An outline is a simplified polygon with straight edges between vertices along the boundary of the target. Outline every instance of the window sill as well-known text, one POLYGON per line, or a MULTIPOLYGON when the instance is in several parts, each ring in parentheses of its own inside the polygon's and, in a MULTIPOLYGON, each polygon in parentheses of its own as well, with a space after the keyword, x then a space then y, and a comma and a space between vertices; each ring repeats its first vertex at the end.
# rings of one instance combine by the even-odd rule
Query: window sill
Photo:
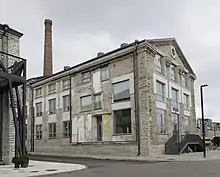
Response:
POLYGON ((94 108, 94 111, 101 111, 102 110, 102 106, 101 108, 94 108))
POLYGON ((101 80, 101 82, 105 82, 110 80, 108 79, 105 79, 101 80))
POLYGON ((130 97, 129 99, 123 99, 117 100, 113 100, 113 104, 116 103, 127 102, 131 101, 130 97))
POLYGON ((163 100, 155 100, 162 103, 166 103, 166 101, 165 100, 161 101, 163 100))
POLYGON ((165 73, 157 71, 154 72, 162 76, 166 76, 165 73))
POLYGON ((91 112, 92 110, 93 109, 89 110, 81 110, 80 113, 82 113, 91 112))
POLYGON ((43 139, 34 139, 37 141, 41 141, 43 139))

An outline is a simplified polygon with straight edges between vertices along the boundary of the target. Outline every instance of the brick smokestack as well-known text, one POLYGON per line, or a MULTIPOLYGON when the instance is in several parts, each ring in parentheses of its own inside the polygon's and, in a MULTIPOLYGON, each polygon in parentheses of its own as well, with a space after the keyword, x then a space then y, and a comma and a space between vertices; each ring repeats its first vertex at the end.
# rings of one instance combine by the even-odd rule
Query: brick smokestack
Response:
POLYGON ((52 20, 48 19, 45 19, 44 23, 45 25, 45 31, 44 48, 44 66, 43 75, 45 76, 49 76, 53 74, 53 69, 52 52, 52 20))

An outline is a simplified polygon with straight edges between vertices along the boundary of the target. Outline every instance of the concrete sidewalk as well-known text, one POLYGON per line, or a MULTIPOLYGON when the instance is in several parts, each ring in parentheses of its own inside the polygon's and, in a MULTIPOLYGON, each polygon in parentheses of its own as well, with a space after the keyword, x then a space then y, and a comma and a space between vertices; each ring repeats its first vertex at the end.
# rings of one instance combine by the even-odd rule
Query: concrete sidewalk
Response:
POLYGON ((28 153, 34 157, 35 156, 40 156, 60 158, 67 158, 88 159, 103 160, 122 161, 129 161, 142 162, 151 163, 170 162, 186 162, 199 161, 203 161, 220 160, 220 151, 218 150, 214 151, 207 151, 207 157, 205 158, 203 158, 203 153, 193 153, 177 155, 164 155, 152 157, 140 156, 125 156, 127 157, 121 156, 117 156, 97 155, 80 155, 62 154, 46 153, 34 152, 28 153))

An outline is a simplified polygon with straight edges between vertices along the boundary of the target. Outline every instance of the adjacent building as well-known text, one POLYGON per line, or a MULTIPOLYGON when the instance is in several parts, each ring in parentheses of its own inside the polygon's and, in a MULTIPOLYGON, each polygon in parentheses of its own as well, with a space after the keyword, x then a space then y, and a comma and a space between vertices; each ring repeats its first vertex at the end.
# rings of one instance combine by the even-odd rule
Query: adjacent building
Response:
MULTIPOLYGON (((96 57, 78 65, 71 67, 65 67, 64 70, 53 74, 51 69, 52 65, 51 53, 44 58, 45 69, 49 69, 44 78, 29 85, 27 102, 28 114, 28 140, 27 142, 29 151, 41 152, 73 154, 103 154, 126 155, 134 155, 138 154, 150 156, 164 154, 164 145, 169 138, 174 134, 181 136, 189 133, 196 134, 197 130, 196 126, 194 84, 196 76, 177 42, 174 38, 166 38, 162 39, 156 39, 137 41, 130 44, 125 43, 121 44, 119 48, 107 53, 99 52, 96 57)), ((46 48, 46 52, 51 49, 46 48)))

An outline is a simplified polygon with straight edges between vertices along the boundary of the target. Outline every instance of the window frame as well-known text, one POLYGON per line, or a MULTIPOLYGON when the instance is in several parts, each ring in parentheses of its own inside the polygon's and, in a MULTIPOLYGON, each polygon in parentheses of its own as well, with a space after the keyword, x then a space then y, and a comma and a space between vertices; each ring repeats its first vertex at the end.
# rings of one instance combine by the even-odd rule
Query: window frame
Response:
POLYGON ((114 121, 114 134, 117 135, 128 135, 132 134, 132 121, 131 108, 127 108, 125 109, 115 110, 113 111, 114 121), (120 111, 127 111, 125 110, 129 110, 130 114, 130 115, 126 117, 127 116, 123 117, 121 114, 119 118, 123 118, 125 119, 129 118, 129 123, 130 121, 129 125, 130 123, 129 127, 126 128, 129 128, 129 132, 122 132, 118 131, 118 127, 121 125, 120 124, 117 120, 118 119, 116 113, 120 111), (117 127, 117 123, 119 123, 119 126, 118 125, 117 127))
POLYGON ((35 89, 35 98, 39 98, 42 97, 42 87, 40 88, 35 89), (37 93, 40 92, 40 94, 37 93))
POLYGON ((63 121, 63 137, 65 138, 69 138, 71 134, 70 135, 71 131, 70 133, 71 130, 71 126, 70 128, 71 124, 70 126, 70 121, 63 121))
POLYGON ((94 110, 97 110, 102 109, 102 97, 101 93, 97 94, 94 94, 93 97, 93 106, 94 110), (99 107, 94 106, 96 105, 95 101, 97 100, 94 98, 99 97, 100 98, 99 103, 100 101, 99 105, 100 103, 99 107))
POLYGON ((113 89, 113 101, 115 104, 115 102, 130 101, 131 100, 130 87, 130 80, 128 79, 125 80, 113 83, 112 85, 113 89), (126 82, 128 82, 128 85, 129 97, 122 98, 118 99, 115 99, 115 85, 121 84, 126 82))
POLYGON ((184 110, 189 110, 190 106, 190 102, 189 95, 185 93, 183 95, 184 106, 184 110))
POLYGON ((83 84, 88 83, 91 81, 91 72, 89 71, 85 72, 84 71, 81 75, 81 79, 83 84), (87 74, 89 75, 87 77, 83 77, 87 74))
POLYGON ((158 131, 159 134, 165 134, 167 133, 166 120, 166 110, 158 108, 156 110, 157 123, 158 131), (159 123, 159 118, 160 118, 160 122, 159 123), (159 115, 160 117, 158 117, 159 115))
POLYGON ((49 139, 55 139, 57 136, 57 129, 56 125, 58 124, 55 123, 48 123, 48 131, 49 137, 48 135, 49 139), (52 132, 49 131, 51 130, 52 132), (51 129, 50 128, 51 125, 51 129))
POLYGON ((63 112, 66 112, 70 111, 70 95, 69 94, 67 95, 62 96, 63 104, 63 112), (65 104, 66 104, 66 105, 65 106, 65 104))
POLYGON ((172 106, 179 107, 179 90, 175 88, 172 87, 171 89, 172 101, 172 106), (176 94, 176 99, 174 102, 173 95, 173 91, 177 92, 176 93, 175 96, 176 94))
POLYGON ((48 94, 52 94, 56 93, 56 88, 57 90, 56 86, 57 87, 56 81, 55 83, 52 83, 48 84, 48 94), (52 87, 52 91, 51 89, 52 87))
POLYGON ((51 115, 56 114, 56 98, 51 98, 53 99, 49 99, 48 102, 48 109, 49 115, 51 115), (50 103, 51 102, 54 101, 55 102, 54 105, 54 112, 51 112, 51 111, 50 108, 51 110, 50 103))
POLYGON ((42 134, 43 136, 42 125, 43 124, 38 124, 40 125, 36 125, 36 140, 41 140, 43 138, 42 134), (39 129, 38 130, 38 128, 39 128, 39 129))
POLYGON ((165 75, 165 71, 163 63, 163 57, 161 55, 157 54, 156 54, 154 59, 155 63, 154 65, 155 67, 155 71, 161 74, 165 75))
POLYGON ((158 80, 156 80, 156 101, 165 102, 165 97, 166 99, 165 92, 165 85, 166 87, 165 83, 162 82, 158 80), (158 94, 158 86, 160 86, 160 90, 159 88, 160 91, 162 88, 162 96, 159 92, 158 94), (162 99, 159 99, 160 98, 162 99))
POLYGON ((110 71, 109 66, 103 66, 101 69, 101 79, 102 83, 104 81, 106 81, 110 79, 110 71), (103 71, 105 74, 104 73, 105 76, 103 79, 103 71))
POLYGON ((62 90, 66 90, 70 88, 70 79, 66 79, 68 78, 62 80, 62 90), (65 83, 66 83, 66 84, 65 85, 65 83))

